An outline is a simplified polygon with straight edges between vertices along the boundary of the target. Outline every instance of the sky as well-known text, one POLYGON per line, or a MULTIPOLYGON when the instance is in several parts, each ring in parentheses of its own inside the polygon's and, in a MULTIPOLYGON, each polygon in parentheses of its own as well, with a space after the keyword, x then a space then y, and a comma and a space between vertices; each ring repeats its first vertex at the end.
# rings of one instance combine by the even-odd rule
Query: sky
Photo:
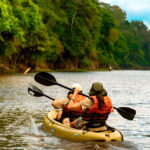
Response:
POLYGON ((99 0, 100 2, 104 2, 109 4, 112 5, 118 5, 122 10, 126 12, 127 16, 127 20, 130 21, 134 20, 139 21, 143 21, 146 26, 147 26, 149 30, 150 28, 150 0, 99 0))

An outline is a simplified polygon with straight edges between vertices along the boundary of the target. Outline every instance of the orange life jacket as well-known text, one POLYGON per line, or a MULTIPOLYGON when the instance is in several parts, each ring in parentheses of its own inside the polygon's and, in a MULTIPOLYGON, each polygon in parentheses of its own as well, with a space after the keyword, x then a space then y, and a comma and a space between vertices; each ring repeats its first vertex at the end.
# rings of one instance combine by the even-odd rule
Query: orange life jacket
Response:
POLYGON ((106 104, 102 105, 102 107, 103 108, 99 109, 98 101, 96 97, 97 96, 91 96, 91 99, 92 97, 94 103, 92 107, 86 109, 86 111, 83 116, 83 120, 90 121, 94 121, 98 120, 105 121, 107 120, 108 116, 110 113, 112 108, 112 104, 110 98, 108 96, 104 96, 104 103, 106 104))
MULTIPOLYGON (((76 96, 74 100, 76 102, 80 102, 80 101, 85 99, 85 96, 79 94, 77 95, 76 96)), ((69 94, 69 95, 70 100, 73 96, 73 94, 69 94)))
MULTIPOLYGON (((65 117, 69 116, 67 117, 78 117, 82 115, 82 113, 83 115, 82 110, 75 111, 71 111, 67 109, 67 107, 66 105, 63 109, 63 116, 65 117)), ((76 96, 74 100, 76 102, 80 102, 80 101, 85 99, 85 96, 79 94, 77 95, 76 96)), ((69 94, 69 96, 67 96, 71 99, 73 96, 73 94, 69 94)))

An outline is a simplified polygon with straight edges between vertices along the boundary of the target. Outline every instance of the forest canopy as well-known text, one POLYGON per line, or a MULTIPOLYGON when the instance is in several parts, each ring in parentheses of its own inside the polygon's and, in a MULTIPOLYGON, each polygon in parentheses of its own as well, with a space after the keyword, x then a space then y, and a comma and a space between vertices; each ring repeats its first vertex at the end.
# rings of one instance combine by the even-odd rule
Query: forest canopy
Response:
POLYGON ((99 2, 98 0, 1 0, 0 3, 0 66, 6 66, 13 69, 23 69, 29 66, 35 66, 35 68, 48 68, 53 70, 60 69, 76 70, 77 69, 88 69, 93 70, 101 68, 108 68, 110 65, 117 69, 127 69, 141 67, 150 67, 150 31, 142 21, 136 21, 136 20, 129 22, 126 17, 126 12, 117 6, 111 6, 108 4, 99 2))

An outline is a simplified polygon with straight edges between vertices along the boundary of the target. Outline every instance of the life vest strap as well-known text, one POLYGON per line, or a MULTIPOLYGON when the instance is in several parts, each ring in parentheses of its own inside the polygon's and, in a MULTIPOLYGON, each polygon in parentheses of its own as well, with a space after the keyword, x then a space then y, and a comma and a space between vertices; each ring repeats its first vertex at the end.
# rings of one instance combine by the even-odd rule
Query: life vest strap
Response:
POLYGON ((82 115, 80 114, 75 113, 77 112, 63 112, 62 114, 62 118, 64 118, 69 117, 70 119, 73 118, 82 117, 82 115))
POLYGON ((109 112, 102 114, 97 113, 89 114, 83 114, 84 117, 102 117, 110 115, 109 114, 109 112))
POLYGON ((92 114, 83 114, 83 119, 87 121, 91 121, 94 120, 94 121, 98 120, 102 120, 103 121, 107 120, 109 113, 102 114, 96 113, 92 114))

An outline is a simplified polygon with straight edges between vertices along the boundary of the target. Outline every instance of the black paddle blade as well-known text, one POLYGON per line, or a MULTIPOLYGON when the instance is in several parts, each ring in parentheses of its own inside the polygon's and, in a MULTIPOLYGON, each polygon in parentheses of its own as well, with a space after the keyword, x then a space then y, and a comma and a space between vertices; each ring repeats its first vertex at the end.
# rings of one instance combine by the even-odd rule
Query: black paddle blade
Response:
POLYGON ((43 92, 38 88, 35 86, 31 84, 29 84, 28 91, 29 94, 36 97, 40 97, 43 96, 43 92))
POLYGON ((55 85, 57 83, 55 77, 52 75, 46 72, 40 72, 36 74, 35 75, 34 77, 35 81, 36 81, 41 84, 47 86, 55 85))
POLYGON ((125 118, 129 120, 133 120, 136 113, 136 111, 135 110, 128 107, 121 107, 117 108, 118 113, 125 118))

